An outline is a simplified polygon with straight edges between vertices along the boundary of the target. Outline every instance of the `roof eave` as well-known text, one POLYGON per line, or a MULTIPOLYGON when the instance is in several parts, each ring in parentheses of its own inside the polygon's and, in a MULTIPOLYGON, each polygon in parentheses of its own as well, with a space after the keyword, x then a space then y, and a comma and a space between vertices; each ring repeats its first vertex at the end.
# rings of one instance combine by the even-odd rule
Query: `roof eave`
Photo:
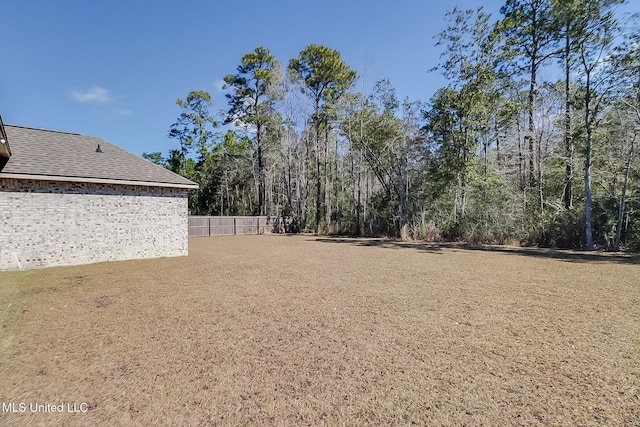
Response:
POLYGON ((11 151, 8 139, 5 131, 4 126, 1 115, 0 116, 0 172, 8 162, 11 157, 11 151))
POLYGON ((160 182, 140 181, 122 180, 95 178, 75 177, 44 175, 16 174, 17 173, 0 173, 0 178, 12 179, 29 180, 51 181, 74 182, 102 184, 127 185, 133 185, 155 187, 187 189, 198 189, 199 187, 197 183, 188 184, 166 183, 160 182))

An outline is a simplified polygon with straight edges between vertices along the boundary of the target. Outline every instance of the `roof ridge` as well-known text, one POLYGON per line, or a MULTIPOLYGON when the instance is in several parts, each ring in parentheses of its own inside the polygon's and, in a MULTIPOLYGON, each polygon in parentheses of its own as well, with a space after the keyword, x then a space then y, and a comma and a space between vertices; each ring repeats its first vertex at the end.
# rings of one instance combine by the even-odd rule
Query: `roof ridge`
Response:
POLYGON ((48 132, 65 134, 82 136, 82 135, 78 133, 62 131, 49 129, 40 128, 28 126, 14 125, 10 124, 6 124, 3 126, 8 127, 12 127, 26 129, 36 130, 48 132))

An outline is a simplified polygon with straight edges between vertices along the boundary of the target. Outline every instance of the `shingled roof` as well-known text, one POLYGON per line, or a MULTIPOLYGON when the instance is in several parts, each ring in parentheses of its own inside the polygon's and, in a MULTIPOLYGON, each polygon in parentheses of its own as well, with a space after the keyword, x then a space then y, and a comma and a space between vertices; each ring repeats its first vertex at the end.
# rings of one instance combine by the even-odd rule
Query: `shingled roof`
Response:
POLYGON ((185 188, 197 188, 197 184, 185 178, 118 147, 99 138, 77 134, 9 125, 5 125, 5 131, 11 146, 12 156, 0 174, 0 178, 36 179, 154 186, 185 188))

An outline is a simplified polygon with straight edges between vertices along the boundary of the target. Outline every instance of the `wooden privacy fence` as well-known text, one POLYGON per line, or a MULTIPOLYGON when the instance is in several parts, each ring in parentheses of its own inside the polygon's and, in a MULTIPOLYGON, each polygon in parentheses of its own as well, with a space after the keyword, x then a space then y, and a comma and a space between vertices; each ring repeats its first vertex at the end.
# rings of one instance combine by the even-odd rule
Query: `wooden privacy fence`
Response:
POLYGON ((260 216, 188 216, 188 223, 189 237, 203 237, 229 235, 252 235, 282 233, 288 232, 292 222, 291 218, 260 216))

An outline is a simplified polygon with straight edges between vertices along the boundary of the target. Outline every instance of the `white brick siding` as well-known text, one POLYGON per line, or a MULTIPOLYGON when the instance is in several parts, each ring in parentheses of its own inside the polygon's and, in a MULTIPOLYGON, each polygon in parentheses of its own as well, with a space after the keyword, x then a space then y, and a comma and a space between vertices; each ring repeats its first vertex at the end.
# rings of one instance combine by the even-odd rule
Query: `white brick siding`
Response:
POLYGON ((188 254, 187 192, 181 189, 139 186, 5 179, 0 178, 0 270, 27 269, 55 266, 81 264, 112 260, 181 256, 188 254))

